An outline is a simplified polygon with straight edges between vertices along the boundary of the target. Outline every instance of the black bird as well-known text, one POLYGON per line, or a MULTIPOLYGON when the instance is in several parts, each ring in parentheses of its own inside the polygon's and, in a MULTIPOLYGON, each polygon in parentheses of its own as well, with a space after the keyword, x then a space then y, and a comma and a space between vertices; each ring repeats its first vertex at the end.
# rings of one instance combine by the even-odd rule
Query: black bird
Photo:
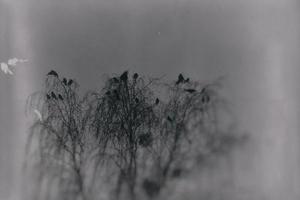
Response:
POLYGON ((56 101, 57 99, 57 98, 54 92, 51 92, 51 97, 55 99, 56 101))
POLYGON ((63 100, 63 98, 61 94, 58 94, 58 98, 61 100, 63 100))
POLYGON ((52 75, 58 77, 58 73, 56 71, 52 70, 46 75, 52 75))
POLYGON ((139 75, 137 74, 139 73, 134 73, 133 78, 135 81, 137 79, 139 75))
POLYGON ((197 91, 194 89, 184 89, 184 91, 191 93, 193 93, 197 91))
POLYGON ((139 99, 137 98, 135 98, 135 102, 138 103, 139 103, 139 99))
POLYGON ((190 79, 191 78, 188 78, 184 80, 184 83, 189 83, 190 79))
POLYGON ((67 79, 65 78, 63 78, 63 84, 66 85, 67 85, 67 79))
POLYGON ((156 98, 155 103, 157 106, 159 104, 159 100, 160 99, 156 98))
POLYGON ((184 78, 182 74, 180 73, 178 77, 178 81, 177 79, 176 84, 177 85, 181 83, 184 82, 184 78))
POLYGON ((73 80, 71 79, 69 79, 68 84, 69 87, 73 82, 73 80))
POLYGON ((173 121, 169 115, 167 118, 167 119, 170 123, 171 122, 173 121))
POLYGON ((49 94, 46 94, 46 98, 49 100, 51 97, 49 94))
POLYGON ((128 78, 128 71, 125 71, 125 73, 124 71, 120 77, 121 80, 125 82, 127 82, 128 78))

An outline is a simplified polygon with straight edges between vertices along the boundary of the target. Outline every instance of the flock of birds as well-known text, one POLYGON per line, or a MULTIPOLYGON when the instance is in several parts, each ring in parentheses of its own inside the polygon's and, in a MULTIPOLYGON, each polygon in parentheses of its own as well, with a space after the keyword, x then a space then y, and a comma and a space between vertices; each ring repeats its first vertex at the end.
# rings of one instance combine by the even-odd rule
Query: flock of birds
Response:
MULTIPOLYGON (((60 94, 56 94, 52 91, 48 94, 46 94, 47 101, 48 100, 52 99, 56 100, 60 100, 63 101, 64 99, 62 95, 60 94)), ((62 81, 65 86, 70 86, 75 82, 71 79, 67 80, 66 78, 63 78, 62 81)), ((42 122, 43 120, 43 119, 42 115, 38 109, 35 109, 33 110, 38 119, 38 120, 42 122)), ((56 76, 54 77, 59 78, 58 73, 56 71, 52 70, 46 74, 48 75, 46 76, 56 76)))
POLYGON ((19 63, 29 62, 28 61, 27 59, 23 59, 13 58, 11 59, 10 59, 6 62, 2 62, 0 63, 0 67, 3 73, 4 72, 6 74, 12 75, 14 74, 11 68, 16 66, 19 63))
MULTIPOLYGON (((1 67, 1 70, 6 74, 12 75, 14 74, 12 70, 11 71, 11 67, 14 67, 19 63, 29 62, 27 61, 29 60, 25 59, 11 58, 13 59, 9 59, 7 63, 3 62, 0 63, 1 67)), ((119 83, 122 82, 127 83, 128 79, 128 71, 124 71, 119 77, 114 77, 110 79, 115 83, 119 83)), ((51 93, 47 94, 46 93, 46 97, 49 101, 51 99, 64 101, 64 97, 60 94, 56 94, 52 91, 51 93)), ((185 84, 190 82, 190 78, 184 78, 184 76, 180 73, 178 76, 177 80, 175 83, 175 85, 185 84)), ((115 89, 112 91, 108 91, 104 94, 110 96, 113 94, 116 100, 120 100, 121 99, 119 94, 117 90, 115 89)), ((70 86, 75 82, 71 79, 67 80, 66 78, 63 78, 62 81, 65 86, 70 86)), ((34 109, 34 112, 39 120, 43 121, 42 115, 38 109, 34 109)), ((209 95, 203 95, 201 101, 202 99, 202 103, 207 103, 211 100, 210 99, 209 95)), ((59 76, 57 72, 53 70, 52 70, 46 75, 49 76, 54 76, 58 78, 59 78, 59 76)), ((189 89, 184 89, 184 91, 192 94, 193 93, 197 92, 197 90, 192 88, 187 88, 189 89)), ((138 73, 134 73, 132 77, 134 82, 136 82, 139 76, 138 73)), ((155 100, 155 105, 159 105, 160 101, 157 97, 155 100)), ((173 120, 169 115, 167 118, 168 121, 172 122, 173 120)), ((202 95, 206 92, 204 87, 201 91, 202 95)), ((139 104, 139 99, 135 97, 135 102, 139 104)))
MULTIPOLYGON (((61 100, 63 101, 64 99, 62 95, 60 94, 55 94, 52 90, 51 93, 47 94, 46 95, 47 100, 50 100, 51 98, 55 100, 61 100)), ((65 86, 70 86, 75 82, 71 79, 67 80, 68 79, 64 78, 63 77, 62 82, 65 86)), ((46 75, 49 76, 56 76, 54 77, 59 78, 58 73, 56 71, 52 70, 46 75)))
MULTIPOLYGON (((127 84, 128 78, 128 71, 124 71, 119 77, 114 77, 110 79, 111 82, 115 84, 119 84, 123 82, 126 84, 127 84)), ((105 92, 105 94, 114 100, 117 101, 121 100, 120 94, 119 93, 117 89, 113 89, 105 92)), ((207 92, 205 87, 200 91, 201 97, 201 101, 204 105, 205 104, 209 103, 210 99, 210 97, 207 92)), ((184 76, 180 73, 175 83, 176 86, 178 86, 182 84, 190 83, 190 78, 184 78, 184 76)), ((192 94, 197 92, 197 90, 192 88, 184 88, 183 91, 192 94)), ((134 73, 132 77, 132 79, 135 83, 136 82, 139 76, 137 73, 134 73)), ((156 98, 154 104, 157 105, 160 103, 160 99, 156 98)), ((167 115, 167 119, 169 122, 173 122, 175 120, 168 116, 167 115)), ((135 99, 134 99, 136 103, 139 103, 139 100, 136 96, 135 99)))

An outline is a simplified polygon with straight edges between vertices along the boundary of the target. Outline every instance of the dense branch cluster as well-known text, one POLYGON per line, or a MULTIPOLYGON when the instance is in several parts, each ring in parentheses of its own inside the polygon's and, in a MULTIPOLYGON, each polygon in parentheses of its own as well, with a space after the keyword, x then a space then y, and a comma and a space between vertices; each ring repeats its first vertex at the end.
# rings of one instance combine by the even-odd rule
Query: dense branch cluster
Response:
POLYGON ((78 83, 74 80, 60 77, 57 72, 51 71, 47 74, 44 90, 31 96, 28 103, 31 109, 38 109, 41 113, 42 119, 35 121, 32 127, 28 145, 28 154, 33 155, 30 161, 34 167, 33 179, 38 182, 34 188, 32 199, 78 199, 82 200, 107 199, 157 199, 170 181, 183 178, 202 164, 206 158, 226 150, 224 146, 228 146, 228 141, 232 142, 238 140, 235 135, 219 131, 217 121, 219 96, 213 84, 202 85, 179 74, 178 79, 170 83, 162 83, 162 79, 145 78, 136 73, 131 75, 126 71, 118 76, 108 78, 101 90, 87 92, 84 96, 79 96, 78 83), (159 92, 164 94, 158 96, 159 92))

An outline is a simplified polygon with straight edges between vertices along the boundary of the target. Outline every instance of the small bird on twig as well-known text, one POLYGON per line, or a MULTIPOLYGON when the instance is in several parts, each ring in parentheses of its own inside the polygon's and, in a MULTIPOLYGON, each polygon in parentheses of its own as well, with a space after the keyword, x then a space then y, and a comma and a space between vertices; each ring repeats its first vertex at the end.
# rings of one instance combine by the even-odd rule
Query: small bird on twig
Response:
POLYGON ((49 100, 51 97, 49 94, 46 94, 46 98, 49 100))
POLYGON ((178 76, 178 80, 176 81, 176 85, 180 84, 180 83, 184 82, 184 78, 182 74, 180 73, 178 76))
POLYGON ((57 97, 54 92, 51 92, 51 97, 55 99, 56 101, 57 99, 57 97))
POLYGON ((63 101, 64 100, 61 94, 58 94, 58 98, 63 101))
POLYGON ((167 116, 167 120, 170 122, 173 122, 173 119, 169 116, 167 116))
POLYGON ((50 76, 48 75, 54 75, 52 76, 58 77, 58 73, 56 71, 52 70, 46 75, 50 76))
POLYGON ((69 79, 68 84, 68 86, 71 86, 74 81, 71 79, 69 79))
POLYGON ((134 73, 133 78, 135 81, 137 79, 139 75, 137 74, 139 73, 134 73))
POLYGON ((157 99, 156 97, 155 104, 158 105, 160 101, 158 98, 157 99))
POLYGON ((65 78, 63 78, 63 84, 66 85, 67 85, 67 79, 65 78))

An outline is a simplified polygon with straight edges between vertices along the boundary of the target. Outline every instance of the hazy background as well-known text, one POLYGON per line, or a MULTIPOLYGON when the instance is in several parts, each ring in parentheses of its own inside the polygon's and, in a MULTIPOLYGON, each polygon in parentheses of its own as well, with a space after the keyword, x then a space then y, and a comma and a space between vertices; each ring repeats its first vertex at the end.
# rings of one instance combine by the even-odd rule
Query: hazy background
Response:
POLYGON ((100 83, 103 74, 120 73, 126 69, 147 75, 158 76, 165 74, 168 80, 175 79, 180 72, 195 79, 207 81, 215 79, 220 76, 225 76, 224 86, 226 93, 240 129, 248 132, 253 138, 247 146, 234 154, 230 162, 219 167, 221 170, 206 173, 199 178, 195 177, 180 189, 188 194, 185 198, 195 198, 202 187, 221 189, 218 199, 230 197, 239 200, 280 200, 284 199, 295 200, 300 199, 300 144, 299 129, 300 111, 299 107, 300 97, 300 3, 296 0, 178 0, 22 0, 0 0, 0 61, 3 62, 12 57, 27 58, 30 62, 16 66, 16 76, 10 76, 0 73, 0 199, 21 199, 21 167, 24 151, 24 144, 30 123, 30 116, 25 116, 25 101, 29 94, 42 88, 45 75, 50 69, 55 69, 65 76, 74 77, 81 85, 83 90, 96 88, 100 83), (218 177, 231 181, 231 187, 224 189, 218 177))

